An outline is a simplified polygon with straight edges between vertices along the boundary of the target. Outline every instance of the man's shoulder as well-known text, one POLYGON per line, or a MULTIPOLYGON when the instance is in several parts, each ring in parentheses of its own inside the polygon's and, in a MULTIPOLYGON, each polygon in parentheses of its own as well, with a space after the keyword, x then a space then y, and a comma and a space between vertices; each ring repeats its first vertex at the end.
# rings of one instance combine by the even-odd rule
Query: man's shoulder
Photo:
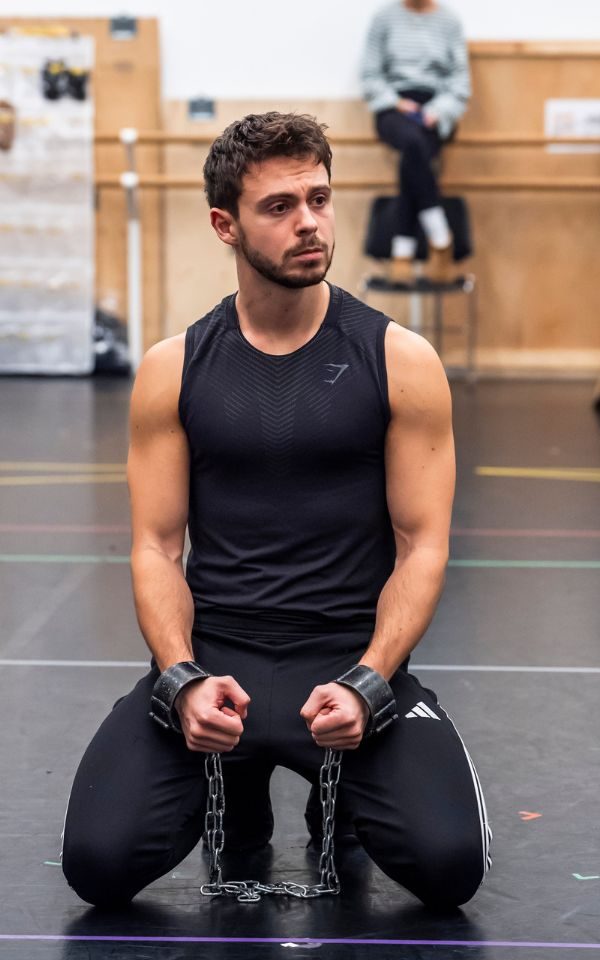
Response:
POLYGON ((159 367, 167 367, 174 364, 183 359, 185 349, 186 331, 162 340, 151 346, 144 356, 143 362, 146 366, 159 367))
POLYGON ((393 322, 386 331, 385 350, 390 402, 393 413, 409 417, 429 409, 446 408, 448 394, 448 382, 443 365, 435 349, 424 337, 393 322))
POLYGON ((386 330, 386 355, 389 361, 397 367, 413 369, 417 366, 436 366, 440 363, 438 355, 429 341, 421 335, 402 326, 396 322, 391 322, 386 330))
POLYGON ((181 333, 158 342, 145 353, 136 375, 134 394, 143 397, 146 403, 170 402, 176 398, 182 373, 185 351, 185 333, 181 333))
POLYGON ((146 352, 137 371, 132 393, 131 410, 133 421, 147 429, 169 428, 176 422, 179 391, 185 348, 185 334, 179 334, 158 342, 146 352))

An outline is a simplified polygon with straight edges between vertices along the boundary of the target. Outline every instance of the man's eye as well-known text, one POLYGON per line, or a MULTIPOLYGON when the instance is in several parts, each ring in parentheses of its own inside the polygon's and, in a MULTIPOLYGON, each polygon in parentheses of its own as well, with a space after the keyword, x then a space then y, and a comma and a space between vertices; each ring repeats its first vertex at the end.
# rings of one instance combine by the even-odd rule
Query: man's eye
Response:
POLYGON ((319 195, 314 198, 313 203, 314 203, 318 206, 323 206, 327 203, 328 197, 325 195, 319 195))
POLYGON ((278 214, 284 213, 287 209, 287 205, 284 203, 277 203, 271 207, 271 212, 278 214))

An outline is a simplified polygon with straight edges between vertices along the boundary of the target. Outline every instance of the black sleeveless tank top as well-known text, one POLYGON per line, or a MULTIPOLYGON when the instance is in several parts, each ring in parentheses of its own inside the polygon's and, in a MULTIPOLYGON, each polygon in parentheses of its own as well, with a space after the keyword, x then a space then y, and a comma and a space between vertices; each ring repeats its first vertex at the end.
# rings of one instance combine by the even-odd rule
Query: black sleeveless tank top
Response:
POLYGON ((262 353, 245 339, 240 328, 233 294, 187 330, 179 412, 191 453, 189 520, 190 550, 186 573, 199 619, 209 623, 238 617, 244 623, 342 630, 347 626, 372 628, 379 593, 394 567, 395 543, 386 501, 384 457, 385 432, 390 418, 383 338, 389 319, 335 286, 330 286, 330 303, 323 323, 312 340, 290 354, 279 356, 262 353))

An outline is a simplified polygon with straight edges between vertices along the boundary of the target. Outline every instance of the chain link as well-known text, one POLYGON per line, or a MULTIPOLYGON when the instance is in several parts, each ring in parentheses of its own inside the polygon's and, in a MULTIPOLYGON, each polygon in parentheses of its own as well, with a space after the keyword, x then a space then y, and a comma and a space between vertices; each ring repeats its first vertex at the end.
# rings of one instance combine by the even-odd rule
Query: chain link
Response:
POLYGON ((287 881, 263 884, 258 881, 222 881, 221 855, 225 845, 223 822, 225 799, 221 760, 219 753, 206 754, 205 771, 208 783, 208 794, 205 821, 205 833, 209 856, 209 881, 201 886, 201 893, 206 896, 235 895, 239 902, 257 902, 264 895, 286 895, 307 899, 340 892, 340 885, 334 862, 334 836, 336 795, 341 772, 342 752, 327 748, 320 772, 320 795, 322 807, 322 848, 319 863, 320 882, 313 886, 287 881))

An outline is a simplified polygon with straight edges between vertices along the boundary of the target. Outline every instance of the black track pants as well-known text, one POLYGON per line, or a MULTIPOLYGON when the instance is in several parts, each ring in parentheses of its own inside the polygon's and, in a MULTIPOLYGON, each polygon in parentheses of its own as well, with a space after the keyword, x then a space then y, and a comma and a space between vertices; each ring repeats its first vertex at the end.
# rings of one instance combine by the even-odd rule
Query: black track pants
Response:
MULTIPOLYGON (((342 767, 341 800, 367 853, 385 873, 430 906, 454 906, 470 900, 488 869, 489 830, 477 775, 457 731, 433 695, 411 675, 399 670, 392 680, 400 718, 380 735, 365 740, 356 751, 345 751, 342 767)), ((203 834, 206 791, 203 754, 188 751, 181 736, 161 728, 148 716, 151 690, 158 673, 153 669, 115 706, 88 747, 76 775, 68 805, 63 848, 63 870, 68 881, 81 898, 98 906, 128 901, 145 886, 174 868, 195 846, 203 834)), ((363 634, 251 637, 213 632, 195 643, 195 658, 215 675, 232 674, 252 699, 240 744, 230 754, 223 754, 227 817, 226 828, 250 843, 268 840, 272 827, 268 796, 270 775, 275 765, 283 765, 316 784, 324 753, 313 741, 298 713, 314 686, 334 679, 357 662, 369 639, 363 634)))

